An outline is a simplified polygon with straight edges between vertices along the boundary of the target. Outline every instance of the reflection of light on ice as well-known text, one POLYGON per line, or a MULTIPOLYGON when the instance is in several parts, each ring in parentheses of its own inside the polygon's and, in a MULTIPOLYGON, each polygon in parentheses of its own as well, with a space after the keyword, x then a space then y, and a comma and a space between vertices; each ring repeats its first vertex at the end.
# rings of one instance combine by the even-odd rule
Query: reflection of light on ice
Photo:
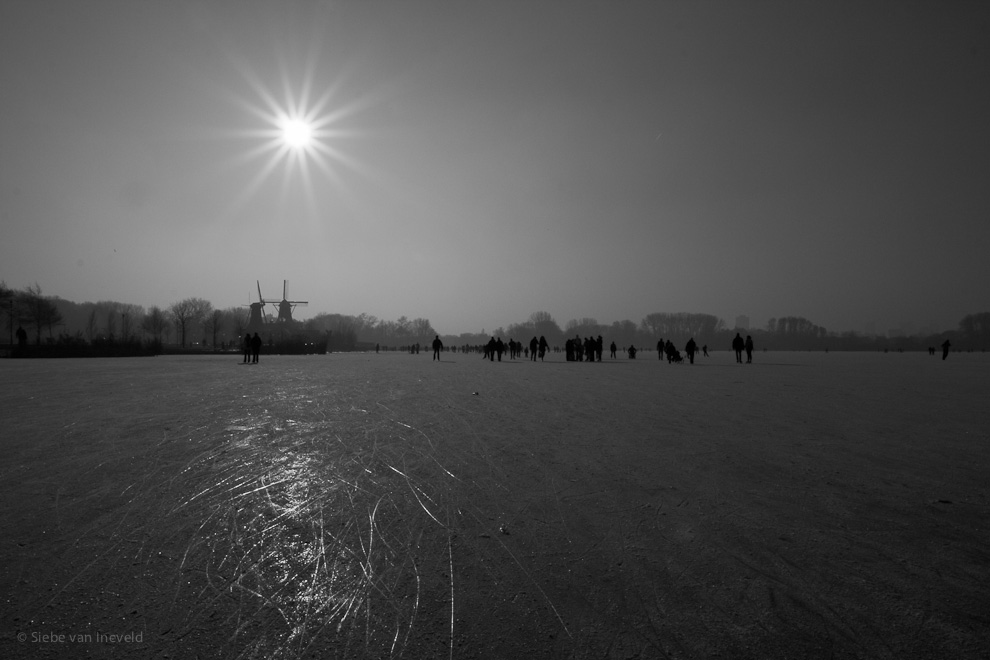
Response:
POLYGON ((267 410, 257 417, 237 419, 225 426, 224 438, 187 467, 189 496, 176 510, 198 507, 207 513, 197 536, 187 549, 184 564, 203 563, 215 586, 229 594, 242 593, 239 619, 260 621, 265 632, 251 642, 255 654, 293 658, 337 635, 361 640, 371 655, 400 653, 412 630, 421 601, 422 567, 432 565, 434 574, 446 574, 451 630, 453 635, 454 565, 447 520, 446 490, 437 486, 453 475, 440 464, 429 437, 410 425, 390 419, 379 419, 367 410, 351 406, 342 419, 307 421, 302 414, 279 418, 267 410), (412 439, 395 434, 396 424, 419 434, 412 439), (264 613, 276 614, 278 626, 264 613))

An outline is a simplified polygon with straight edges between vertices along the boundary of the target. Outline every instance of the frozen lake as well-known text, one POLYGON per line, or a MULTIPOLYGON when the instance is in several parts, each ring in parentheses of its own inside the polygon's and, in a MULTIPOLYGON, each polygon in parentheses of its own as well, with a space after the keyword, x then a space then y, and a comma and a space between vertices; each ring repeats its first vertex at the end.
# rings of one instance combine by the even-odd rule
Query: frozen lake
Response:
POLYGON ((654 353, 599 363, 484 361, 476 354, 446 354, 439 364, 427 353, 262 356, 260 365, 241 365, 239 355, 90 360, 0 360, 0 437, 2 441, 2 657, 674 658, 921 657, 990 657, 990 355, 955 353, 946 360, 919 353, 757 353, 750 366, 721 351, 692 365, 660 363, 654 353))

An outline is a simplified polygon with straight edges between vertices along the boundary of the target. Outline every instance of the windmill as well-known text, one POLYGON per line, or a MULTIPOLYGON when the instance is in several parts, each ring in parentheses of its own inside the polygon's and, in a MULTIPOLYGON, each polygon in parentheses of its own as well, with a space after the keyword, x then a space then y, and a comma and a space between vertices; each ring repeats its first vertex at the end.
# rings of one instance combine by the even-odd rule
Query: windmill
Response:
POLYGON ((287 284, 287 280, 283 280, 283 297, 281 300, 271 299, 261 299, 260 284, 259 282, 259 297, 264 303, 277 305, 278 311, 277 322, 292 322, 292 312, 296 306, 304 306, 308 305, 308 301, 292 301, 288 300, 287 284))
POLYGON ((268 322, 267 316, 264 310, 265 305, 269 302, 263 298, 260 287, 260 282, 256 281, 257 285, 259 302, 254 302, 247 304, 250 308, 250 317, 246 328, 248 332, 259 332, 264 324, 268 322))

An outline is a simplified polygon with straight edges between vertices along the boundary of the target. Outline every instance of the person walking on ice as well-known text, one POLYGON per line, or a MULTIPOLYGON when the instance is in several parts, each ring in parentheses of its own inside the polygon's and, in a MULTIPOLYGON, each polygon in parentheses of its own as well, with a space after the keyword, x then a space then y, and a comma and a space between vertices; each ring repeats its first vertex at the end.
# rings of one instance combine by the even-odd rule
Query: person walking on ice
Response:
POLYGON ((695 354, 698 350, 697 345, 694 339, 690 338, 685 347, 689 360, 690 364, 694 363, 695 354))
POLYGON ((440 353, 443 349, 443 345, 437 334, 432 343, 432 347, 434 352, 433 359, 439 361, 440 359, 440 353))
POLYGON ((732 348, 735 353, 737 363, 742 363, 742 352, 744 348, 744 341, 738 332, 732 341, 732 348))

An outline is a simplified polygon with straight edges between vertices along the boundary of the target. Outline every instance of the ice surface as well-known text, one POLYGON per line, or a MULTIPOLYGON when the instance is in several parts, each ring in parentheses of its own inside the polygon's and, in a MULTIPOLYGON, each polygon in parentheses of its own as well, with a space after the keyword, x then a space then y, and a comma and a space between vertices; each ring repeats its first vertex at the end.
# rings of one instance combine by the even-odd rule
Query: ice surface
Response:
MULTIPOLYGON (((577 363, 485 362, 475 355, 447 355, 442 363, 409 354, 264 357, 259 365, 240 366, 238 356, 0 362, 3 524, 3 623, 8 631, 143 631, 142 644, 70 649, 119 657, 433 657, 985 657, 988 653, 988 489, 990 357, 955 353, 946 361, 920 354, 758 353, 753 365, 738 365, 727 351, 687 366, 649 359, 577 363)), ((30 643, 5 642, 4 657, 35 657, 42 648, 30 643)))

